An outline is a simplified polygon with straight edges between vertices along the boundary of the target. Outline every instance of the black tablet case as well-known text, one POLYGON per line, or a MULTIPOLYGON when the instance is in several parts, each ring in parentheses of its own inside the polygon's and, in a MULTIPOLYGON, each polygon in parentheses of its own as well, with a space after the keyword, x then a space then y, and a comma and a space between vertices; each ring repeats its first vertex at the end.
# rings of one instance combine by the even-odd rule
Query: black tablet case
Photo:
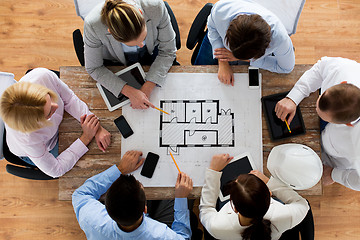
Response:
POLYGON ((278 118, 274 110, 276 105, 278 101, 284 98, 289 92, 284 92, 276 94, 266 96, 262 98, 262 103, 264 111, 266 121, 270 132, 270 136, 272 140, 277 140, 286 138, 302 134, 305 134, 306 131, 300 108, 298 105, 297 108, 296 113, 290 125, 291 133, 289 132, 285 122, 278 118))
POLYGON ((220 179, 220 188, 224 197, 228 195, 228 189, 226 189, 226 184, 234 180, 241 174, 247 174, 253 169, 251 165, 247 156, 244 156, 244 157, 227 165, 222 171, 222 175, 220 179))

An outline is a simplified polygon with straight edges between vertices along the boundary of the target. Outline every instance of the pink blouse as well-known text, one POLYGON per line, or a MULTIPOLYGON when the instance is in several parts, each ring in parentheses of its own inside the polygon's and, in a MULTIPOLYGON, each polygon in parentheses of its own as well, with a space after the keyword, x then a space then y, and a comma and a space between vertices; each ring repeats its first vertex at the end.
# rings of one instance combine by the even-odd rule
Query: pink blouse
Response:
POLYGON ((75 165, 75 163, 89 150, 79 138, 74 142, 56 158, 49 152, 56 144, 58 140, 58 132, 59 126, 63 118, 64 110, 67 112, 79 121, 81 116, 85 114, 92 114, 85 103, 79 99, 67 85, 58 78, 56 74, 44 68, 38 68, 33 70, 21 78, 20 82, 25 81, 42 85, 54 91, 58 96, 58 108, 48 121, 52 122, 51 126, 42 128, 30 133, 23 133, 12 129, 5 124, 7 143, 11 152, 18 156, 28 156, 39 169, 48 175, 55 178, 63 175, 75 165))

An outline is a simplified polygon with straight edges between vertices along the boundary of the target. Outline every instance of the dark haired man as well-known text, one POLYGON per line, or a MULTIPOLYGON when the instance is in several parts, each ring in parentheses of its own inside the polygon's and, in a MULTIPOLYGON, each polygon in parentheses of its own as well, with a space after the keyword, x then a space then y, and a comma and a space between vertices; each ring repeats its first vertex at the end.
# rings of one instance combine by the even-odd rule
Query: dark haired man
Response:
POLYGON ((219 0, 213 7, 207 23, 208 32, 203 41, 197 57, 195 61, 195 65, 215 65, 218 59, 219 64, 218 77, 220 81, 226 84, 234 84, 233 72, 230 65, 242 64, 245 60, 252 66, 279 73, 288 73, 293 70, 295 63, 295 56, 292 42, 282 22, 271 12, 260 5, 250 0, 219 0))
POLYGON ((360 191, 360 86, 360 64, 355 61, 343 58, 323 57, 310 70, 306 71, 286 97, 277 103, 275 110, 277 116, 283 121, 288 118, 289 125, 295 114, 297 105, 312 92, 321 89, 321 94, 316 103, 316 110, 320 118, 328 123, 325 127, 321 134, 322 150, 321 158, 324 164, 323 179, 324 186, 337 182, 345 186, 354 190, 360 191))
POLYGON ((128 151, 118 163, 107 170, 90 178, 80 187, 75 191, 72 197, 72 201, 76 216, 80 226, 86 235, 87 239, 99 240, 114 239, 190 239, 191 235, 189 212, 187 204, 187 197, 191 191, 193 184, 191 178, 184 173, 179 173, 175 187, 174 220, 172 224, 172 228, 147 216, 146 198, 142 184, 131 175, 125 175, 137 169, 143 164, 144 160, 140 151, 128 151), (97 200, 107 191, 104 205, 97 200))

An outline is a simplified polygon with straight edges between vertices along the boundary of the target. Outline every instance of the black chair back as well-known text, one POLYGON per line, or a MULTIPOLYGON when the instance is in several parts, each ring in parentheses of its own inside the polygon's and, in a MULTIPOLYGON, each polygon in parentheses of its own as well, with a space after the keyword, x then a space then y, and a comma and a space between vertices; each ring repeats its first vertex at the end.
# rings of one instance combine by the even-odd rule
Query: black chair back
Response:
POLYGON ((191 50, 196 46, 195 50, 193 52, 191 59, 191 64, 194 65, 195 60, 197 56, 202 42, 204 37, 207 32, 206 26, 207 24, 207 18, 211 12, 213 5, 212 3, 208 3, 204 5, 204 6, 199 12, 193 22, 189 31, 189 32, 186 44, 187 48, 191 50))

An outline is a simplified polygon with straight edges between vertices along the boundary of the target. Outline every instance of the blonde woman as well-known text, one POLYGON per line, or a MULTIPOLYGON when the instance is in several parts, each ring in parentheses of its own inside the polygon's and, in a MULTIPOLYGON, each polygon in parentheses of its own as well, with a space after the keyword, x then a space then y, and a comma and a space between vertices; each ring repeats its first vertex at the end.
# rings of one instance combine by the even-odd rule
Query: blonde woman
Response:
POLYGON ((94 137, 100 149, 103 151, 109 146, 111 139, 110 133, 101 126, 98 118, 90 112, 86 104, 78 98, 68 86, 64 83, 52 72, 43 68, 37 68, 28 73, 18 82, 6 89, 1 97, 0 108, 1 117, 5 123, 7 143, 11 152, 20 157, 23 161, 36 166, 46 174, 54 178, 61 176, 71 169, 76 163, 88 150, 87 146, 94 137), (59 156, 58 151, 58 128, 63 118, 64 110, 75 118, 80 121, 83 132, 81 136, 65 150, 59 156))
POLYGON ((154 106, 149 100, 153 88, 157 85, 163 85, 168 71, 172 65, 176 55, 175 36, 167 10, 162 0, 109 0, 102 4, 98 5, 89 13, 85 19, 84 28, 84 42, 85 68, 92 78, 104 86, 116 96, 122 94, 126 96, 130 99, 132 107, 136 109, 144 109, 154 106), (139 62, 143 65, 151 65, 150 69, 146 75, 146 82, 140 90, 134 88, 126 84, 126 82, 120 79, 104 66, 104 60, 109 60, 115 62, 119 62, 125 65, 131 65, 132 63, 139 62))

